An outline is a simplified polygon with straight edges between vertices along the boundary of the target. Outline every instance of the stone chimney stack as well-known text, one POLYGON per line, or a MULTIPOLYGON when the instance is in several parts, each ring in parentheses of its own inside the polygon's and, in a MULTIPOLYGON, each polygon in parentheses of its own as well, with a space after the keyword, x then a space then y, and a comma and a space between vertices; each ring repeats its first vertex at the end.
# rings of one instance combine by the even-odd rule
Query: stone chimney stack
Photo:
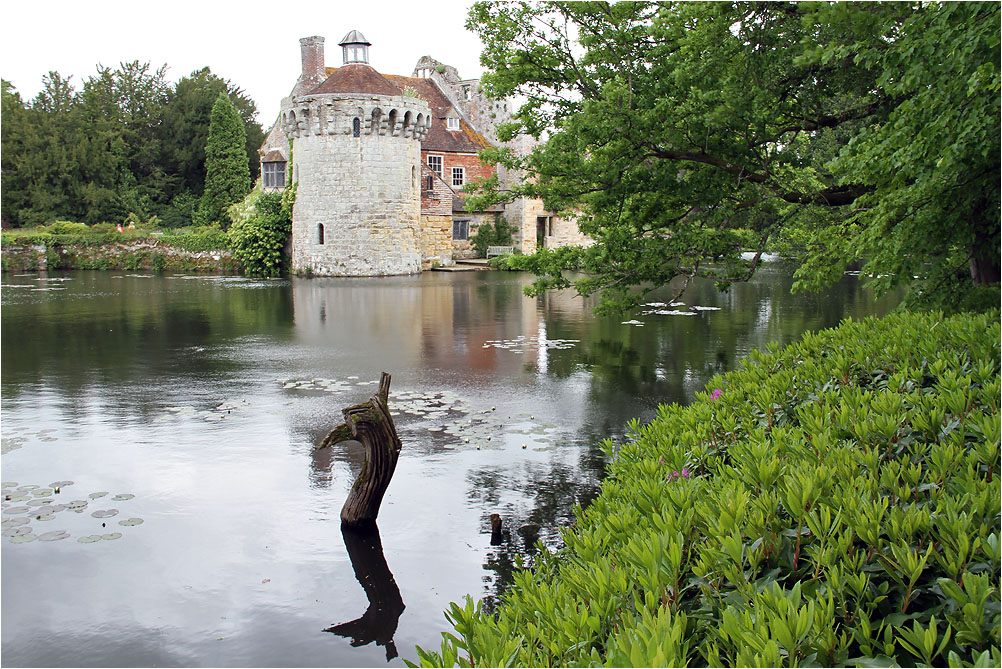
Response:
POLYGON ((324 37, 320 36, 300 38, 302 65, 302 72, 293 92, 294 95, 299 95, 307 92, 321 83, 326 79, 324 52, 324 37))

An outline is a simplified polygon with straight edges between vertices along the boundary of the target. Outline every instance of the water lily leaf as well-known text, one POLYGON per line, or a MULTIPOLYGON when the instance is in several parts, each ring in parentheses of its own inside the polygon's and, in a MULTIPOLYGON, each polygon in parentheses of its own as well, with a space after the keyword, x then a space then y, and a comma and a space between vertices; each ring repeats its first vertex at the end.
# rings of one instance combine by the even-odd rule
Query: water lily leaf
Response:
POLYGON ((19 484, 16 482, 3 482, 1 483, 0 484, 0 488, 12 488, 17 486, 19 484))
POLYGON ((123 535, 119 532, 114 532, 102 535, 101 534, 101 538, 105 540, 115 540, 121 538, 123 535))
POLYGON ((24 492, 28 492, 35 489, 39 488, 40 486, 31 484, 33 485, 23 485, 17 488, 18 491, 24 492))
POLYGON ((88 506, 88 502, 84 500, 73 500, 67 504, 67 508, 71 510, 82 510, 88 506))
POLYGON ((80 537, 76 540, 81 543, 93 543, 101 540, 101 535, 89 535, 87 536, 80 537))
POLYGON ((109 509, 105 510, 94 511, 91 515, 96 518, 103 518, 112 517, 118 514, 120 512, 116 509, 109 509))
POLYGON ((70 535, 67 531, 63 530, 58 530, 44 533, 38 536, 38 541, 55 541, 64 539, 69 537, 70 535))
POLYGON ((2 513, 5 515, 13 515, 25 513, 31 510, 29 506, 15 506, 11 507, 3 508, 2 513))
POLYGON ((119 524, 123 526, 134 526, 142 524, 145 521, 141 518, 131 518, 127 519, 121 520, 120 519, 119 524))
POLYGON ((57 488, 61 488, 69 486, 74 484, 74 482, 69 480, 63 481, 57 481, 49 484, 49 487, 54 489, 57 488))
POLYGON ((30 533, 26 533, 24 534, 19 534, 10 538, 11 543, 25 543, 33 541, 37 539, 37 535, 30 533))
POLYGON ((105 491, 106 492, 95 492, 88 495, 91 499, 97 499, 104 496, 108 495, 109 493, 105 491))
POLYGON ((47 521, 55 519, 55 515, 53 514, 46 514, 44 515, 39 515, 35 516, 35 520, 40 521, 47 521))
POLYGON ((116 495, 111 499, 114 501, 126 501, 134 498, 135 496, 134 494, 124 493, 116 495))
POLYGON ((27 505, 31 506, 38 507, 50 504, 53 500, 50 496, 49 498, 39 499, 35 499, 27 502, 27 505))
POLYGON ((0 528, 4 529, 15 528, 27 524, 30 520, 26 517, 20 517, 16 518, 12 518, 3 520, 0 524, 0 528))
POLYGON ((32 495, 36 497, 43 497, 50 496, 54 494, 53 488, 39 488, 32 491, 32 495))

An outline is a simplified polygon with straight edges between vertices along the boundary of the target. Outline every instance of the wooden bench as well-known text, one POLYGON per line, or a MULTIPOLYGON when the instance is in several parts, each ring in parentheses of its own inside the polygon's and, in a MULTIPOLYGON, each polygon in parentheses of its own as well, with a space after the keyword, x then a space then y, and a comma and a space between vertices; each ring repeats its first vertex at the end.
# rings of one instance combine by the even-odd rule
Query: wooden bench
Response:
POLYGON ((487 248, 486 257, 488 259, 494 257, 506 255, 514 253, 514 246, 490 246, 487 248))

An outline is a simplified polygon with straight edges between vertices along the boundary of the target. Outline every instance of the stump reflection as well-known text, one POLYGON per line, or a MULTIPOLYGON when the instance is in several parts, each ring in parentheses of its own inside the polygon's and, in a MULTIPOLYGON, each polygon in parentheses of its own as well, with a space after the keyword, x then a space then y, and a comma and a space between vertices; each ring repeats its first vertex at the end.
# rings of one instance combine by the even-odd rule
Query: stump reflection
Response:
POLYGON ((397 657, 398 653, 393 640, 399 618, 405 607, 398 587, 385 559, 378 529, 375 523, 358 526, 342 525, 342 535, 355 575, 370 602, 364 614, 358 619, 329 627, 324 630, 351 639, 351 646, 363 646, 373 642, 386 648, 387 661, 397 657))

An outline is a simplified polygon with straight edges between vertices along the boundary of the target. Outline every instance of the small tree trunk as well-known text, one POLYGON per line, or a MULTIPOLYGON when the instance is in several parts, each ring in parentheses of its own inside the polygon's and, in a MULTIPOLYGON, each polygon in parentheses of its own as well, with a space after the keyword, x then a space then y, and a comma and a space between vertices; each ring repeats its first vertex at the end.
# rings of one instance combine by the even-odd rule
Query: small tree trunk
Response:
POLYGON ((368 402, 343 409, 345 421, 330 432, 321 444, 320 448, 353 439, 362 443, 365 449, 362 469, 351 489, 341 512, 342 525, 356 526, 375 522, 383 496, 394 472, 401 447, 401 443, 387 405, 391 376, 383 371, 378 392, 368 402))

